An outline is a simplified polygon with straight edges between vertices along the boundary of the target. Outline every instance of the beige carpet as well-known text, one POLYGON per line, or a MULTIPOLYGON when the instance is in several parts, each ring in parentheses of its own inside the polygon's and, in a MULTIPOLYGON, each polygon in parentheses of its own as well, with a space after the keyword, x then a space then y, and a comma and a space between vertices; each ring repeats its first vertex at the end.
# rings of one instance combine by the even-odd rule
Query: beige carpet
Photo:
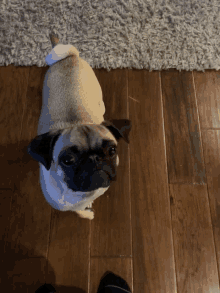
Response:
POLYGON ((118 68, 130 68, 156 70, 175 68, 179 70, 194 70, 203 71, 207 69, 220 69, 220 38, 219 34, 220 20, 220 1, 216 0, 112 0, 41 0, 34 1, 30 0, 0 0, 0 66, 12 64, 26 66, 31 65, 46 66, 45 57, 52 48, 49 38, 50 32, 58 33, 62 44, 73 44, 80 52, 80 56, 84 59, 94 68, 104 68, 108 70, 118 68))

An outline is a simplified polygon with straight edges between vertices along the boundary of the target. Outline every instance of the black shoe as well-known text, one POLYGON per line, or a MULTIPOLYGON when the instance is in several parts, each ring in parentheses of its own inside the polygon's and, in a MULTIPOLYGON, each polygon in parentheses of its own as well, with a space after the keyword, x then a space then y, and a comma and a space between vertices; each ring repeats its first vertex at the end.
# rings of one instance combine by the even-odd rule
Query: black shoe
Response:
POLYGON ((35 292, 36 293, 52 293, 56 292, 55 288, 50 284, 46 284, 45 282, 45 284, 38 288, 35 292))
POLYGON ((131 292, 130 288, 127 283, 123 279, 109 271, 107 271, 103 276, 100 282, 100 284, 97 292, 98 292, 103 289, 104 289, 105 286, 109 285, 113 285, 119 287, 128 291, 131 292))
MULTIPOLYGON (((105 286, 109 285, 113 285, 131 292, 130 288, 127 283, 123 279, 109 271, 107 271, 103 276, 100 282, 100 284, 97 292, 98 292, 106 287, 105 286)), ((46 284, 45 282, 45 284, 36 290, 35 293, 51 293, 56 292, 55 288, 50 284, 46 284)))

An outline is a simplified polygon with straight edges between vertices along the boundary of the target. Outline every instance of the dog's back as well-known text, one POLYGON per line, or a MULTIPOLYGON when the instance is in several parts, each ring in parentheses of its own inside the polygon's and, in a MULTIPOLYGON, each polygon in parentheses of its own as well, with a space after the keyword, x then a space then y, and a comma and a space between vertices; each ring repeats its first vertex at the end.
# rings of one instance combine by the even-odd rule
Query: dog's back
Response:
POLYGON ((45 133, 54 128, 57 128, 60 122, 65 123, 76 123, 78 122, 82 124, 90 123, 99 124, 104 120, 103 116, 105 112, 105 108, 102 97, 102 91, 94 72, 89 64, 78 56, 76 48, 70 45, 57 44, 48 55, 45 60, 51 65, 45 76, 42 95, 42 106, 41 115, 39 120, 38 135, 45 133))

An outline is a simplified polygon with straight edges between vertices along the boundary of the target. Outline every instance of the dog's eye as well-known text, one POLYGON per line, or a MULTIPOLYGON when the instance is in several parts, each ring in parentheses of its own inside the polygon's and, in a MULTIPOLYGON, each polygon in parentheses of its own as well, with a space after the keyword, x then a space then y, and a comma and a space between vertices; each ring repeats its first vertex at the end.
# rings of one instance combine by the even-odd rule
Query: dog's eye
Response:
POLYGON ((69 166, 74 164, 75 162, 76 161, 72 158, 63 158, 62 161, 65 165, 69 166))
POLYGON ((115 155, 117 150, 116 151, 116 147, 110 147, 109 153, 111 157, 112 156, 115 155))

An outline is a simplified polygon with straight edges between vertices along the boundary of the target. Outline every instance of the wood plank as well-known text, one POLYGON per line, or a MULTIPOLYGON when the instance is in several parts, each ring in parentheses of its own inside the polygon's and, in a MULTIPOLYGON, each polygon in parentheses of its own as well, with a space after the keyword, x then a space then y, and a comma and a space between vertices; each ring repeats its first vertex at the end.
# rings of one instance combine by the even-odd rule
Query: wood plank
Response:
POLYGON ((203 140, 204 153, 206 166, 207 180, 208 184, 209 202, 211 214, 212 222, 212 226, 215 242, 215 247, 217 256, 218 268, 220 264, 220 190, 219 186, 220 170, 220 130, 203 130, 202 134, 203 140))
POLYGON ((220 214, 220 191, 219 187, 220 169, 220 153, 219 149, 220 143, 220 134, 219 130, 220 126, 220 118, 219 114, 220 110, 220 75, 218 71, 211 70, 207 70, 205 74, 201 74, 200 72, 193 72, 194 79, 200 117, 205 163, 209 198, 209 203, 211 214, 213 234, 218 265, 218 272, 220 275, 219 265, 220 267, 220 220, 219 222, 220 214))
POLYGON ((206 181, 205 167, 203 157, 203 152, 199 121, 198 111, 192 72, 177 72, 175 69, 170 71, 162 72, 162 88, 164 104, 164 110, 167 153, 167 160, 169 180, 170 196, 172 220, 176 270, 177 278, 177 287, 179 292, 219 292, 218 275, 217 266, 210 214, 206 181))
POLYGON ((56 290, 57 293, 61 293, 68 288, 73 291, 76 288, 83 290, 84 292, 88 292, 89 278, 89 262, 90 227, 91 223, 90 220, 81 218, 75 213, 70 211, 66 212, 57 211, 52 208, 51 227, 51 231, 48 252, 48 262, 51 267, 48 271, 46 277, 46 283, 52 284, 56 290))
POLYGON ((195 88, 198 105, 201 129, 215 129, 220 128, 220 97, 219 99, 220 91, 220 72, 213 70, 206 70, 205 73, 195 71, 193 72, 195 88))
POLYGON ((20 139, 22 125, 23 113, 25 105, 28 82, 29 72, 30 68, 20 67, 16 67, 12 65, 7 66, 2 66, 0 72, 0 106, 1 110, 0 131, 0 143, 1 163, 4 167, 4 172, 1 172, 0 188, 6 188, 13 189, 14 179, 16 172, 12 172, 15 168, 15 171, 18 170, 18 165, 19 161, 18 154, 20 155, 18 147, 18 143, 20 139))
MULTIPOLYGON (((2 288, 7 288, 8 292, 34 292, 45 280, 47 261, 47 253, 50 225, 51 209, 42 195, 39 183, 39 170, 38 163, 31 159, 27 152, 27 146, 32 138, 36 135, 38 118, 40 113, 41 93, 43 77, 46 68, 40 68, 36 67, 20 67, 12 70, 9 74, 12 81, 10 91, 15 93, 7 98, 10 101, 16 100, 14 107, 15 117, 11 121, 8 138, 10 137, 13 145, 13 140, 18 139, 17 146, 12 150, 8 149, 8 159, 13 153, 15 165, 11 172, 14 179, 14 187, 10 212, 9 229, 7 233, 4 260, 4 268, 8 277, 4 278, 1 283, 2 288), (17 81, 13 84, 13 80, 17 81), (17 129, 20 125, 20 130, 17 129)), ((4 71, 8 71, 7 67, 1 69, 1 75, 4 76, 4 71)))
MULTIPOLYGON (((1 279, 5 271, 3 264, 3 263, 5 259, 4 258, 5 252, 6 254, 7 239, 8 232, 10 229, 10 217, 11 203, 13 195, 13 191, 9 189, 7 190, 6 188, 5 190, 1 189, 0 192, 1 203, 0 206, 0 219, 1 223, 0 230, 0 240, 1 238, 0 245, 0 251, 3 252, 4 255, 1 255, 1 262, 2 264, 0 270, 0 279, 1 279)), ((0 283, 1 285, 1 281, 0 283)))
POLYGON ((170 184, 171 211, 172 215, 173 236, 174 242, 177 283, 178 292, 203 292, 205 293, 220 292, 217 266, 210 214, 206 185, 200 185, 170 184))
POLYGON ((130 117, 134 126, 132 133, 130 146, 131 156, 131 195, 132 217, 133 260, 134 274, 134 292, 141 292, 145 293, 154 292, 167 292, 172 293, 177 291, 176 284, 174 257, 172 238, 167 172, 166 165, 164 133, 163 126, 162 100, 160 84, 160 72, 148 72, 144 70, 129 70, 129 77, 128 82, 129 88, 128 92, 129 98, 129 107, 130 117))
POLYGON ((206 180, 204 168, 204 162, 201 141, 201 137, 199 131, 199 123, 195 97, 194 87, 193 83, 192 72, 181 72, 174 70, 163 71, 161 75, 161 79, 164 107, 164 115, 166 138, 166 148, 168 167, 169 183, 195 183, 202 184, 206 183, 206 180))

